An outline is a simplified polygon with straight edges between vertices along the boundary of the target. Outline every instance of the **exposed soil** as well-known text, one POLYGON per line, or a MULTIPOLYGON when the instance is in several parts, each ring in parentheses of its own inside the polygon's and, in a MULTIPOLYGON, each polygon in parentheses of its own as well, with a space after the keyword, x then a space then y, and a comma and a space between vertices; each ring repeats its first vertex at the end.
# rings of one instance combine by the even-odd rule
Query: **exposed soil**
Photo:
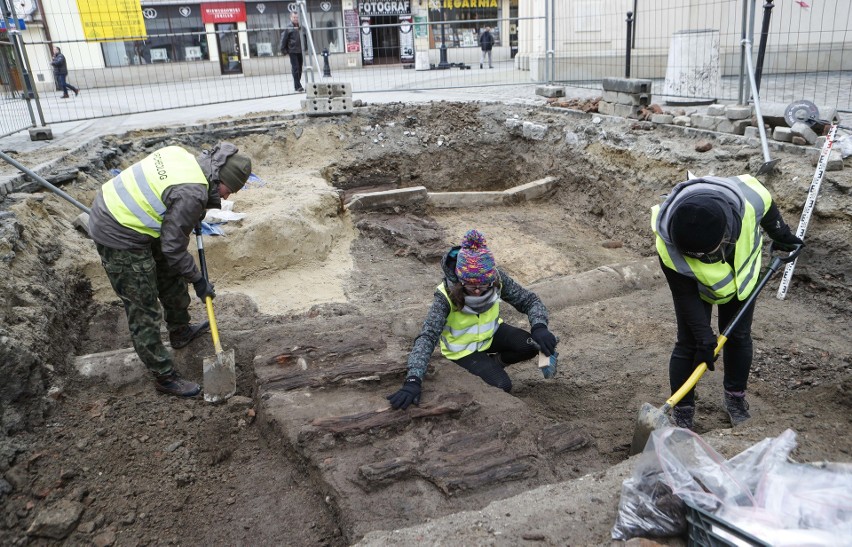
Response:
MULTIPOLYGON (((235 211, 248 213, 244 221, 224 225, 225 236, 205 239, 223 344, 237 352, 238 396, 222 406, 158 396, 145 376, 86 377, 75 370, 74 357, 131 347, 122 309, 111 290, 90 241, 70 226, 78 211, 52 195, 15 196, 1 203, 0 242, 0 357, 3 367, 0 455, 1 544, 349 544, 366 536, 375 544, 391 541, 376 530, 391 530, 490 504, 548 484, 570 484, 566 511, 578 524, 566 531, 495 537, 472 525, 453 531, 460 544, 517 544, 529 538, 551 544, 608 544, 619 484, 611 483, 601 511, 587 516, 589 491, 569 480, 602 473, 626 460, 638 409, 644 401, 660 406, 668 394, 667 363, 676 330, 668 290, 659 275, 598 298, 573 297, 551 307, 551 327, 560 337, 560 373, 545 381, 532 362, 511 366, 512 395, 495 390, 435 355, 418 412, 390 413, 384 399, 404 378, 405 359, 441 275, 436 259, 471 226, 484 232, 499 264, 520 282, 544 292, 605 265, 654 263, 648 209, 689 171, 724 176, 755 172, 763 161, 758 144, 739 137, 650 126, 563 108, 438 103, 430 106, 365 108, 346 118, 282 119, 272 115, 207 127, 142 131, 105 139, 74 151, 55 151, 54 172, 77 173, 63 188, 86 204, 112 168, 123 168, 165 143, 196 149, 227 137, 253 158, 257 181, 235 196, 235 211), (422 186, 430 191, 503 190, 548 176, 558 177, 558 189, 543 200, 478 209, 398 208, 353 214, 343 207, 355 192, 422 186), (711 142, 710 152, 695 152, 699 138, 711 142), (545 127, 526 133, 523 121, 545 127)), ((756 348, 749 393, 754 419, 732 430, 721 407, 721 370, 700 382, 696 429, 728 455, 790 427, 799 432, 798 461, 852 461, 852 305, 851 164, 846 170, 827 172, 788 299, 775 299, 776 279, 760 298, 753 328, 756 348)), ((782 160, 778 174, 762 178, 790 224, 795 226, 815 169, 803 151, 792 145, 772 152, 782 160)), ((202 359, 213 351, 206 339, 176 353, 181 372, 200 380, 202 359)), ((32 166, 51 158, 45 150, 18 160, 32 166)), ((507 309, 506 321, 527 328, 525 317, 507 309)), ((190 311, 199 321, 206 313, 196 301, 190 311)), ((415 535, 399 535, 401 544, 416 542, 415 535)))

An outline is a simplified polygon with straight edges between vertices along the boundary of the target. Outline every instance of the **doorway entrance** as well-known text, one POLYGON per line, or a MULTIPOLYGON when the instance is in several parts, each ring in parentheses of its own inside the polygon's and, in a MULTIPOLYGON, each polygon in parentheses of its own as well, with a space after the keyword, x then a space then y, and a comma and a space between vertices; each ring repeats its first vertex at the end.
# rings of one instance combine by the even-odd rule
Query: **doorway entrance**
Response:
POLYGON ((379 15, 372 17, 371 26, 373 37, 373 46, 374 64, 395 64, 400 63, 400 40, 399 15, 379 15))
POLYGON ((241 57, 239 45, 239 37, 236 23, 217 23, 215 26, 219 55, 220 66, 222 75, 242 74, 242 70, 241 57))

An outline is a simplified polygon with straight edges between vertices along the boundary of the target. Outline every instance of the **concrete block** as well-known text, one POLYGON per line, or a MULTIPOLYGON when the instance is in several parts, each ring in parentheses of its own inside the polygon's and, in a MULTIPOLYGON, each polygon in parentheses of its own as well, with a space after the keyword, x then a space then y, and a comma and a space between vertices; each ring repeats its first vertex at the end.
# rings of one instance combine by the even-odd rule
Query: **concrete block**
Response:
POLYGON ((598 113, 605 115, 614 115, 614 103, 609 102, 602 100, 598 102, 598 113))
POLYGON ((359 211, 376 210, 397 207, 403 207, 422 204, 426 202, 428 195, 426 188, 422 186, 406 188, 379 192, 367 193, 358 193, 353 195, 347 206, 348 210, 359 211))
POLYGON ((731 121, 724 117, 717 117, 718 123, 715 130, 718 132, 727 133, 734 133, 734 126, 731 121))
POLYGON ((712 104, 707 107, 706 115, 710 116, 724 116, 726 108, 725 105, 712 104))
POLYGON ((733 129, 732 133, 739 135, 744 135, 746 128, 751 126, 751 122, 750 118, 748 119, 738 119, 732 121, 733 129))
POLYGON ((524 138, 535 140, 543 140, 547 133, 548 129, 547 125, 533 123, 533 122, 524 121, 522 127, 522 134, 524 138))
POLYGON ((52 129, 48 127, 37 127, 28 129, 31 141, 52 140, 53 138, 52 129))
POLYGON ((627 118, 638 118, 638 113, 641 107, 633 105, 628 105, 609 103, 601 100, 598 104, 598 109, 599 113, 627 118))
POLYGON ((691 126, 691 118, 688 116, 675 116, 673 120, 673 124, 677 126, 691 126))
POLYGON ((611 103, 618 104, 636 106, 647 106, 651 104, 652 95, 644 93, 636 94, 611 91, 604 91, 603 96, 603 100, 611 103))
POLYGON ((661 124, 672 124, 675 118, 673 115, 665 114, 652 114, 650 121, 654 123, 661 124))
POLYGON ((844 164, 841 152, 838 150, 832 149, 829 155, 828 161, 826 167, 826 171, 842 171, 844 164))
POLYGON ((745 128, 744 132, 744 136, 747 138, 755 138, 759 139, 760 138, 759 127, 750 126, 745 128))
POLYGON ((602 87, 604 91, 610 91, 640 94, 640 93, 651 94, 652 90, 652 81, 644 79, 616 78, 604 78, 602 81, 602 87))
POLYGON ((817 135, 811 128, 807 123, 802 122, 798 122, 793 125, 791 129, 793 136, 799 136, 803 138, 810 144, 814 144, 817 139, 817 135))
POLYGON ((542 85, 544 86, 537 86, 535 91, 536 95, 542 96, 547 98, 564 97, 565 95, 565 88, 560 86, 542 85))
POLYGON ((724 115, 730 120, 743 120, 751 118, 752 114, 752 107, 748 105, 730 105, 726 107, 724 115))
POLYGON ((720 119, 719 117, 705 115, 699 114, 693 114, 690 118, 693 127, 700 129, 715 130, 719 123, 720 119))
POLYGON ((484 207, 498 205, 504 205, 507 201, 507 196, 505 192, 501 191, 488 191, 484 192, 441 192, 428 194, 428 203, 430 206, 443 208, 457 208, 484 207))
POLYGON ((803 137, 798 135, 794 135, 792 138, 792 144, 800 146, 804 146, 808 144, 807 140, 803 137))
POLYGON ((792 136, 793 138, 792 129, 778 126, 773 131, 772 138, 777 141, 782 142, 792 142, 792 136))
POLYGON ((550 194, 556 188, 558 181, 554 176, 549 176, 544 178, 506 190, 504 193, 508 196, 509 201, 514 202, 515 200, 522 201, 530 201, 550 194))
POLYGON ((315 98, 352 97, 352 89, 350 83, 331 82, 323 82, 321 83, 310 83, 305 85, 306 95, 308 99, 315 98))
POLYGON ((353 113, 352 98, 337 98, 315 98, 303 100, 302 105, 303 110, 307 116, 351 115, 353 113))

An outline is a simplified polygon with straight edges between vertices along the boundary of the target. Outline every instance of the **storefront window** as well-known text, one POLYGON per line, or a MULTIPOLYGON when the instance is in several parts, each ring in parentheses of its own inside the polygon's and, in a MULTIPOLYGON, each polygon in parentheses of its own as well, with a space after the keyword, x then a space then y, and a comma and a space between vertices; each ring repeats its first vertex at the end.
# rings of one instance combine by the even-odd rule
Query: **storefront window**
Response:
POLYGON ((434 47, 439 48, 442 42, 442 35, 446 40, 447 47, 479 47, 478 41, 480 32, 488 25, 494 40, 494 46, 502 45, 500 31, 501 8, 497 7, 502 3, 494 0, 491 7, 465 7, 469 2, 451 2, 437 3, 430 3, 429 19, 436 24, 430 25, 434 47), (439 24, 443 20, 445 24, 439 24))
MULTIPOLYGON (((290 12, 298 12, 297 3, 291 2, 246 2, 248 35, 250 55, 258 57, 281 55, 278 48, 282 31, 290 23, 290 12)), ((331 53, 343 51, 342 7, 341 0, 309 0, 306 5, 308 16, 308 23, 311 29, 313 42, 318 54, 326 47, 331 53)), ((308 51, 308 44, 304 44, 304 49, 308 51)))
POLYGON ((105 43, 101 44, 105 60, 107 66, 118 66, 185 61, 199 61, 209 59, 206 34, 198 3, 189 5, 159 6, 145 8, 143 12, 148 37, 144 40, 105 43))

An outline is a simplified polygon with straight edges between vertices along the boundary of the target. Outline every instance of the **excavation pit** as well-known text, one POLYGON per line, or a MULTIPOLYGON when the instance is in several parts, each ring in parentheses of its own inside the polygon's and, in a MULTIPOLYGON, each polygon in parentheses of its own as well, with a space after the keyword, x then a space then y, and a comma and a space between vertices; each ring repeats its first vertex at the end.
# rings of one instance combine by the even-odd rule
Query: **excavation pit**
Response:
MULTIPOLYGON (((253 158, 256 180, 232 199, 245 218, 204 239, 223 345, 236 351, 239 396, 223 406, 158 397, 143 370, 134 368, 123 310, 112 292, 91 242, 70 225, 78 211, 50 193, 4 200, 2 232, 2 359, 4 363, 2 469, 15 489, 6 499, 6 535, 22 538, 37 512, 62 500, 80 504, 81 520, 66 537, 81 543, 109 530, 118 540, 153 543, 185 529, 199 530, 191 542, 284 543, 381 544, 394 537, 413 542, 417 533, 469 545, 487 538, 513 545, 535 535, 555 544, 608 544, 637 411, 644 401, 660 406, 669 394, 667 365, 676 330, 670 295, 653 252, 648 210, 688 172, 729 176, 757 171, 761 150, 741 137, 691 133, 678 128, 636 129, 629 121, 549 108, 441 103, 436 105, 371 107, 344 118, 250 119, 197 128, 151 130, 107 137, 62 157, 52 169, 78 168, 78 178, 62 188, 86 204, 112 169, 122 169, 162 145, 177 144, 196 151, 227 138, 253 158), (400 387, 407 357, 441 276, 439 257, 473 226, 484 233, 500 267, 540 295, 550 311, 550 327, 561 338, 559 375, 545 381, 532 361, 511 366, 512 394, 491 387, 434 353, 419 409, 389 412, 385 396, 400 387), (492 205, 435 206, 428 198, 353 211, 353 195, 422 187, 432 197, 452 192, 495 194, 550 177, 553 187, 530 199, 508 199, 492 205), (81 376, 76 366, 84 358, 112 363, 81 376), (502 517, 477 525, 477 511, 493 504, 502 517), (711 152, 695 152, 698 137, 712 140, 711 152), (388 533, 379 532, 418 525, 432 528, 388 533), (541 129, 531 133, 519 130, 525 121, 541 129), (35 511, 22 511, 35 498, 35 511)), ((759 299, 754 323, 755 357, 749 391, 755 418, 732 431, 721 406, 721 367, 700 381, 696 429, 727 456, 790 427, 801 433, 797 459, 849 461, 850 388, 850 170, 828 173, 787 301, 774 299, 772 287, 759 299)), ((763 178, 788 222, 795 227, 814 169, 803 153, 781 149, 780 173, 763 178)), ((201 380, 201 361, 213 348, 205 338, 175 353, 181 373, 201 380)), ((528 329, 526 318, 503 305, 507 322, 528 329)), ((193 301, 191 315, 201 321, 204 307, 193 301)))

